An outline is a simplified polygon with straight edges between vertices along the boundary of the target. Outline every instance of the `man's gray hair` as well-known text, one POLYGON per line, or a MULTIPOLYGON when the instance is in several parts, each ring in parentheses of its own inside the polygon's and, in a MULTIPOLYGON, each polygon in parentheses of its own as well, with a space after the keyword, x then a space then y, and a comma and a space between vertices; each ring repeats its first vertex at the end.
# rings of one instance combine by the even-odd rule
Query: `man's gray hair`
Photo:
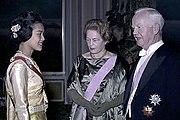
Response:
POLYGON ((164 19, 162 15, 155 9, 154 8, 150 8, 146 7, 148 8, 140 8, 135 11, 135 14, 142 12, 146 12, 150 19, 154 21, 154 22, 159 24, 160 26, 161 31, 164 25, 165 20, 164 19))

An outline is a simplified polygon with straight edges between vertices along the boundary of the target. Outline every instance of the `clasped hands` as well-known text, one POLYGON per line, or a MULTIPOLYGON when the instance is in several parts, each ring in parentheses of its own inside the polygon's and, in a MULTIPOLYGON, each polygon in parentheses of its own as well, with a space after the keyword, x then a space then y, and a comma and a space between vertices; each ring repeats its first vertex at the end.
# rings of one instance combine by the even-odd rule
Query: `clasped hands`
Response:
POLYGON ((123 94, 112 100, 108 102, 100 103, 102 104, 98 103, 95 105, 92 103, 88 101, 79 94, 75 89, 72 89, 68 91, 68 94, 75 103, 81 106, 85 107, 88 113, 93 116, 99 116, 101 115, 108 110, 113 107, 115 107, 121 104, 123 99, 123 94))
POLYGON ((90 102, 89 102, 85 105, 84 106, 89 114, 93 116, 101 116, 101 115, 112 107, 109 103, 110 102, 103 102, 105 103, 95 105, 90 102))

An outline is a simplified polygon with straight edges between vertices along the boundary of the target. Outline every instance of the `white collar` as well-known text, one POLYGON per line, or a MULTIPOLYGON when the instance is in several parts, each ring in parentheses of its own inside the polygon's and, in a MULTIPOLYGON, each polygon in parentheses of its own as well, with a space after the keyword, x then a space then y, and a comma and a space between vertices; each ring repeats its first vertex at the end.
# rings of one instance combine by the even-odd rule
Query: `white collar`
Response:
POLYGON ((163 45, 165 43, 161 40, 149 46, 148 50, 147 51, 144 49, 143 49, 139 52, 139 56, 143 56, 148 55, 156 51, 159 47, 163 45))

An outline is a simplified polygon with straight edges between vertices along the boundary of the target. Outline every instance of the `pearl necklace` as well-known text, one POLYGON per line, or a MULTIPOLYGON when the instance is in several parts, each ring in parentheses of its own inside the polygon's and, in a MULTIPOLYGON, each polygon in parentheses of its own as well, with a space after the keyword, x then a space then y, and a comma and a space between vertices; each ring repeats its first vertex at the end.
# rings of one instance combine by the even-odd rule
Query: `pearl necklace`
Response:
POLYGON ((33 58, 28 56, 24 53, 22 51, 18 50, 17 53, 21 53, 22 54, 28 58, 32 60, 33 60, 33 58))
POLYGON ((94 54, 90 53, 91 58, 94 59, 101 59, 106 55, 107 51, 108 50, 106 50, 103 55, 99 58, 92 57, 94 56, 92 55, 94 54))
POLYGON ((26 54, 19 50, 16 52, 22 54, 26 57, 26 60, 27 58, 29 63, 30 61, 30 64, 35 65, 33 66, 37 67, 37 65, 35 61, 34 61, 32 57, 27 56, 26 54))

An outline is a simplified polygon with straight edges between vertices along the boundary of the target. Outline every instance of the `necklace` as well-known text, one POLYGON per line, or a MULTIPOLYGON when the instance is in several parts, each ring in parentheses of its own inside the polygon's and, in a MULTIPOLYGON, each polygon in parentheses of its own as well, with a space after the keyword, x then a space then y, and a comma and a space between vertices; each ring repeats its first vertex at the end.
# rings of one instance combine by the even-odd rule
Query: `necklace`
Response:
POLYGON ((93 54, 90 53, 91 58, 94 59, 101 59, 106 55, 107 51, 107 49, 102 56, 98 58, 93 57, 93 54))
POLYGON ((33 59, 33 58, 28 56, 20 50, 18 50, 17 53, 21 53, 22 54, 28 58, 33 59))

